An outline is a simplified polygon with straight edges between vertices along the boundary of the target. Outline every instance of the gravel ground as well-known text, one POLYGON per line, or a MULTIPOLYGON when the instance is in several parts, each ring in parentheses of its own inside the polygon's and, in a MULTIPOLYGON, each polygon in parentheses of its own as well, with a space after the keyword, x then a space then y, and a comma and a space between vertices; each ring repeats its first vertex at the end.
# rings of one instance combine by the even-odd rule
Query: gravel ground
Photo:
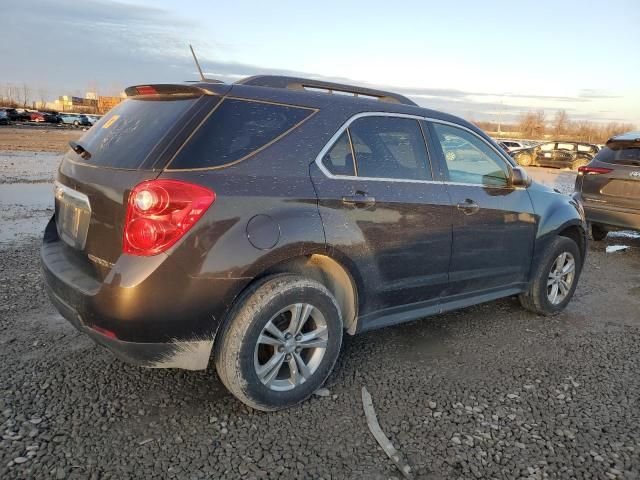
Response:
POLYGON ((330 396, 316 397, 288 411, 266 414, 249 410, 225 391, 212 368, 204 372, 141 369, 122 363, 78 333, 55 313, 44 295, 38 267, 38 240, 25 235, 0 246, 0 468, 1 479, 256 478, 401 478, 367 429, 359 390, 365 385, 373 398, 380 425, 413 468, 418 479, 471 478, 639 478, 640 472, 640 261, 640 238, 632 235, 613 237, 590 245, 586 266, 575 297, 565 312, 549 320, 523 311, 515 299, 507 299, 345 339, 343 352, 327 385, 330 396), (631 247, 626 251, 607 254, 604 247, 620 242, 631 247))

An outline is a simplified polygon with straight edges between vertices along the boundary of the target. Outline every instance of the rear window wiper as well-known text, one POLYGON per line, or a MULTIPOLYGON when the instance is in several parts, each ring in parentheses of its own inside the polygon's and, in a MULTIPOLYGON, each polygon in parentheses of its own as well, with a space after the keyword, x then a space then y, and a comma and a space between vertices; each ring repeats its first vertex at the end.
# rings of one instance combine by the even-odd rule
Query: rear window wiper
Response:
POLYGON ((91 153, 88 151, 81 145, 77 142, 73 141, 69 141, 69 144, 73 151, 84 159, 87 160, 91 158, 91 153))

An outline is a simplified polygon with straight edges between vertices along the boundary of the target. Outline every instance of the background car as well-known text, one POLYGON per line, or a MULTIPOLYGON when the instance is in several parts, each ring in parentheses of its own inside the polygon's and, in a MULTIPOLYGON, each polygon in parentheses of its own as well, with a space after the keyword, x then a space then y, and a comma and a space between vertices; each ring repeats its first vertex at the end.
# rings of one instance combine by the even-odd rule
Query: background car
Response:
POLYGON ((33 111, 34 112, 29 112, 29 121, 34 122, 43 123, 46 121, 45 118, 45 114, 41 112, 37 112, 33 111))
POLYGON ((575 197, 582 201, 587 221, 591 224, 592 238, 597 241, 604 239, 609 231, 621 229, 640 230, 640 132, 631 132, 621 135, 615 136, 608 140, 605 146, 588 165, 580 167, 579 172, 575 185, 575 197))
POLYGON ((53 123, 56 124, 61 123, 61 119, 58 113, 54 111, 45 111, 41 112, 44 116, 45 122, 49 123, 53 123))
POLYGON ((529 148, 523 149, 510 153, 517 163, 523 166, 540 166, 558 168, 568 168, 575 169, 587 164, 591 161, 598 151, 595 145, 585 143, 569 142, 548 142, 529 148))
POLYGON ((510 151, 509 147, 503 142, 501 141, 497 141, 498 145, 506 152, 509 153, 510 151))
POLYGON ((507 151, 509 152, 517 150, 524 148, 526 148, 526 146, 523 142, 516 140, 502 139, 498 140, 508 149, 507 151))
POLYGON ((102 117, 101 115, 86 115, 91 125, 93 125, 99 121, 102 117))
POLYGON ((91 124, 89 120, 86 115, 82 114, 59 113, 62 123, 70 125, 79 126, 90 126, 91 124))
POLYGON ((0 110, 0 125, 8 125, 10 122, 9 117, 6 111, 4 110, 0 110))
POLYGON ((23 109, 19 110, 15 108, 6 108, 5 111, 10 121, 29 121, 30 117, 28 113, 23 109))

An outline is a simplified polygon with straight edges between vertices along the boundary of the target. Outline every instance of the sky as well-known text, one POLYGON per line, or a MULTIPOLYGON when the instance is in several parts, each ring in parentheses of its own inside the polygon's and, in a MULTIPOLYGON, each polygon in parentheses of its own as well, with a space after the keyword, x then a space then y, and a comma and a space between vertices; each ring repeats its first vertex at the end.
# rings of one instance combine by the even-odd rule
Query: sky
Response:
POLYGON ((207 76, 230 82, 249 75, 272 73, 311 77, 389 89, 405 94, 419 104, 475 120, 512 121, 528 110, 544 109, 548 119, 564 108, 572 120, 612 121, 640 123, 640 0, 578 1, 567 0, 455 1, 299 1, 124 0, 0 0, 3 34, 0 44, 0 95, 7 83, 31 85, 34 96, 81 95, 88 89, 111 95, 129 85, 195 80, 198 76, 187 46, 192 43, 207 76))

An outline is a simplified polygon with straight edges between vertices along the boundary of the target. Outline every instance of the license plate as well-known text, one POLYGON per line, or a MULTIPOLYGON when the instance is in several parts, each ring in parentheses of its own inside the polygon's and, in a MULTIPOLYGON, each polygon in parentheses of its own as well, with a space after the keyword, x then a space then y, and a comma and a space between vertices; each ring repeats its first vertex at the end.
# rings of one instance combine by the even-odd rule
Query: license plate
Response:
POLYGON ((545 158, 549 158, 553 155, 550 153, 545 153, 544 156, 545 158))
POLYGON ((60 183, 56 182, 54 186, 55 198, 56 220, 59 237, 66 243, 71 246, 78 249, 84 249, 86 241, 91 214, 91 210, 89 200, 87 196, 60 183))

